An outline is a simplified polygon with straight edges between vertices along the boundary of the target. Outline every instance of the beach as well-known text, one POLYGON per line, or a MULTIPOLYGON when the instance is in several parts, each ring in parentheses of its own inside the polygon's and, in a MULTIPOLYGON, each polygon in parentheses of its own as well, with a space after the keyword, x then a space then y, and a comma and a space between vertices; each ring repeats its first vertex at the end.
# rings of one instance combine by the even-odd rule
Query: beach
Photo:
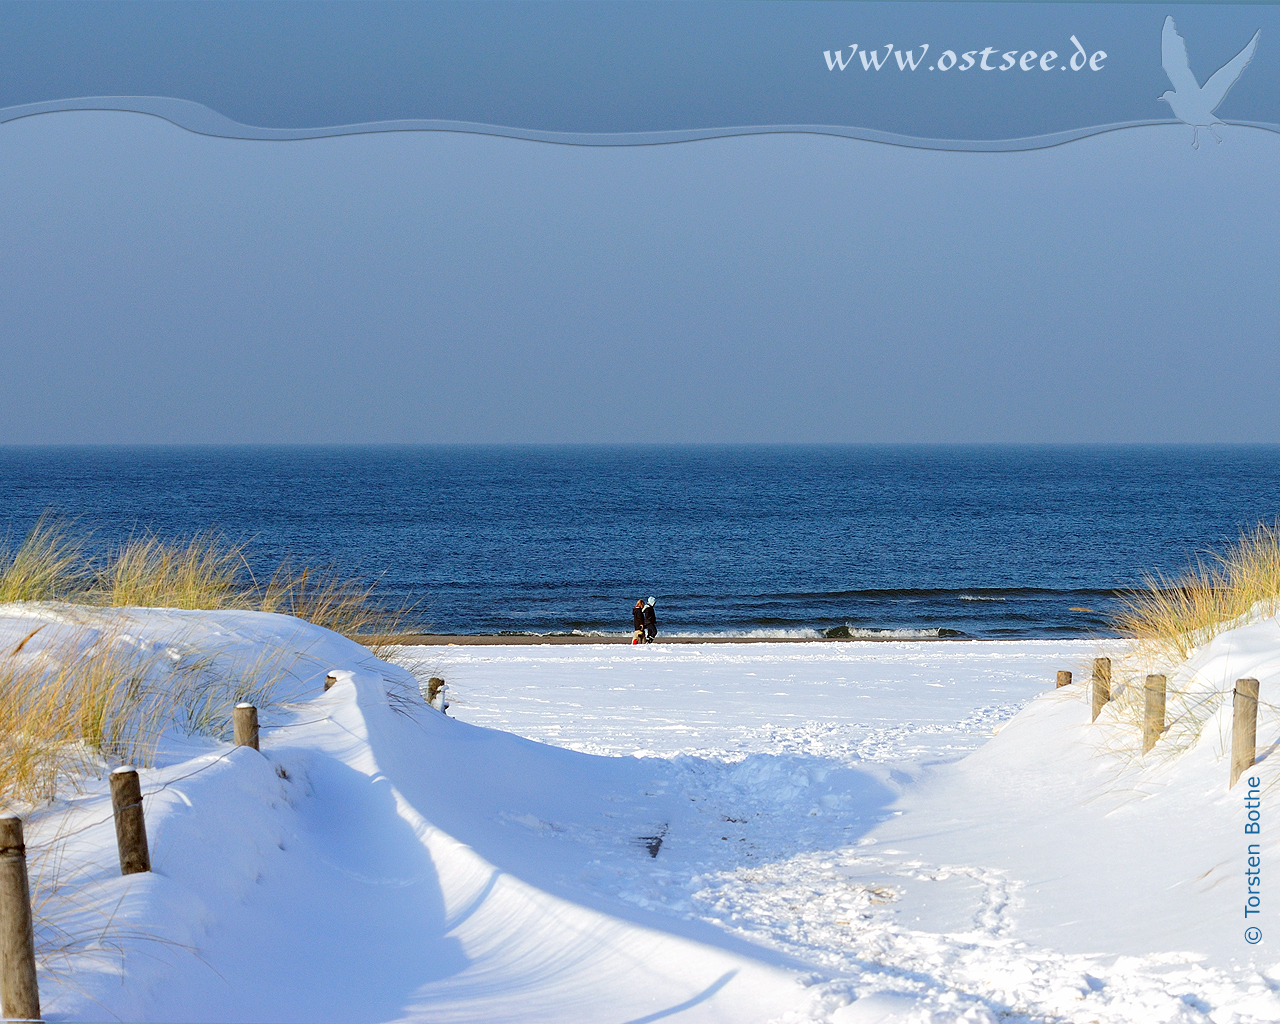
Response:
MULTIPOLYGON (((604 645, 632 644, 631 634, 481 634, 427 634, 409 633, 367 638, 368 645, 377 647, 389 644, 413 647, 454 646, 604 645)), ((849 637, 799 636, 658 636, 654 645, 719 644, 835 643, 900 642, 905 638, 886 630, 886 635, 849 637)), ((910 638, 922 642, 964 639, 960 637, 925 636, 910 638)))
MULTIPOLYGON (((1277 469, 1266 452, 1239 450, 1210 471, 1200 450, 1114 452, 1124 487, 1107 531, 1086 530, 1115 491, 1089 476, 1104 452, 753 450, 722 471, 702 451, 627 452, 476 451, 127 453, 121 473, 141 472, 195 524, 263 494, 264 541, 163 540, 53 519, 23 540, 33 557, 8 556, 16 599, 0 606, 13 768, 0 775, 22 805, 36 905, 42 1004, 48 1019, 567 1022, 682 1020, 708 1024, 1269 1024, 1280 1017, 1280 964, 1241 928, 1243 793, 1268 802, 1275 788, 1276 705, 1259 702, 1257 774, 1227 789, 1235 679, 1254 672, 1268 701, 1280 662, 1280 627, 1263 590, 1203 583, 1181 652, 1116 637, 1143 560, 1168 565, 1173 544, 1149 529, 1142 474, 1159 469, 1173 535, 1204 538, 1266 500, 1277 469), (152 871, 121 875, 107 769, 136 767, 152 871), (366 454, 373 478, 428 467, 466 482, 332 497, 366 454), (1186 475, 1250 471, 1250 485, 1187 511, 1175 484, 1186 475), (753 520, 770 474, 809 476, 804 508, 753 520), (830 513, 879 499, 857 472, 881 484, 916 473, 900 514, 830 513), (318 569, 346 548, 399 561, 376 580, 318 569), (1047 472, 1071 476, 1077 487, 1049 511, 1020 512, 1047 472), (1144 678, 1167 674, 1165 729, 1146 729, 1144 678), (656 642, 632 645, 631 606, 654 595, 656 642), (248 703, 259 720, 259 748, 239 744, 231 720, 248 703), (1110 659, 1108 701, 1093 709, 1096 659, 1110 659), (955 459, 988 482, 975 508, 955 459), (407 507, 368 526, 363 501, 407 507), (235 478, 197 488, 188 464, 235 478), (639 483, 616 472, 631 455, 653 478, 639 483), (705 511, 687 512, 672 495, 693 487, 705 511), (623 512, 582 516, 589 495, 623 512), (287 494, 266 484, 277 471, 296 482, 287 494), (630 515, 638 492, 658 507, 630 515)), ((40 478, 71 487, 86 472, 123 508, 115 452, 10 457, 10 477, 59 462, 40 478)), ((1265 567, 1280 540, 1262 529, 1237 563, 1265 567)), ((1280 855, 1269 833, 1256 844, 1259 861, 1280 855)), ((33 505, 58 489, 44 483, 25 492, 33 505)))
MULTIPOLYGON (((31 658, 57 658, 60 642, 88 643, 108 627, 139 650, 215 668, 260 693, 261 751, 231 746, 229 734, 166 731, 141 781, 153 872, 120 878, 106 780, 85 777, 77 790, 28 820, 27 846, 41 887, 54 857, 62 888, 41 889, 40 950, 59 934, 61 973, 41 977, 48 1019, 404 1021, 580 1022, 657 1020, 765 1024, 998 1024, 1260 1024, 1280 1017, 1274 956, 1241 940, 1234 869, 1243 791, 1229 792, 1219 736, 1231 709, 1222 703, 1196 739, 1172 731, 1170 750, 1144 761, 1129 753, 1134 729, 1117 702, 1092 723, 1087 679, 1095 656, 1125 660, 1133 646, 1120 640, 664 644, 623 651, 616 644, 441 644, 384 649, 380 660, 354 642, 288 617, 251 611, 108 610, 18 604, 0 607, 0 636, 31 658), (413 695, 432 677, 444 678, 447 715, 413 695), (81 931, 107 916, 118 958, 81 931)), ((1242 671, 1273 681, 1280 627, 1270 618, 1220 637, 1169 680, 1173 694, 1242 671)), ((1275 765, 1257 764, 1258 788, 1273 792, 1275 765)), ((1258 726, 1270 738, 1280 726, 1270 706, 1258 726)))

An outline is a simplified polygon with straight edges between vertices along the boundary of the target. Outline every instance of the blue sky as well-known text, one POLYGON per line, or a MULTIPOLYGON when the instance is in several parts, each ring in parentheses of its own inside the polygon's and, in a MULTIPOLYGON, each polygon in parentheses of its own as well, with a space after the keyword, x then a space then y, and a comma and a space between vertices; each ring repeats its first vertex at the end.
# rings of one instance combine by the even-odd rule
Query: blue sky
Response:
POLYGON ((1030 153, 945 153, 813 135, 762 136, 653 147, 570 147, 458 133, 393 133, 272 144, 202 137, 143 114, 70 112, 3 126, 0 279, 6 371, 0 378, 0 435, 8 441, 721 441, 1280 440, 1274 239, 1280 230, 1275 180, 1280 134, 1240 127, 1194 151, 1186 126, 1129 129, 1030 153))
MULTIPOLYGON (((651 147, 581 148, 457 133, 392 133, 286 143, 200 137, 152 116, 70 111, 0 124, 0 363, 0 442, 1005 441, 1280 441, 1274 240, 1280 230, 1276 179, 1280 134, 1232 126, 1194 151, 1185 125, 1127 129, 1031 153, 944 153, 813 135, 760 136, 651 147)), ((576 116, 610 107, 567 68, 543 69, 541 109, 576 116)), ((617 82, 616 126, 651 104, 656 119, 675 115, 641 84, 617 82)), ((415 116, 480 116, 495 95, 456 90, 446 104, 398 111, 415 116)), ((1240 81, 1240 117, 1280 121, 1252 92, 1269 45, 1265 29, 1255 62, 1240 81)), ((1215 12, 1172 7, 1196 63, 1215 12)), ((1257 8, 1241 8, 1215 43, 1229 59, 1257 8)), ((367 119, 380 103, 358 95, 336 120, 367 119)), ((537 107, 508 80, 511 110, 537 107)), ((862 17, 857 6, 831 4, 822 16, 862 17)), ((1140 9, 1154 27, 1156 72, 1161 10, 1140 9)), ((1143 95, 1168 88, 1143 70, 1143 95)), ((1081 8, 1044 14, 1074 25, 1081 8)), ((1024 9, 993 4, 1010 24, 1024 9)), ((923 96, 920 118, 940 117, 923 96)))

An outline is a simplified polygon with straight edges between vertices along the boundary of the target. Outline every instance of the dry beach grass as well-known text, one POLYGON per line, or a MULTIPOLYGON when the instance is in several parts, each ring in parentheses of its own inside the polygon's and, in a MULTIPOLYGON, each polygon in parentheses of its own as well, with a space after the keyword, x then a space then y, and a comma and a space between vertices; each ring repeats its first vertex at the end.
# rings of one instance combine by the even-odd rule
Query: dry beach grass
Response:
POLYGON ((1147 576, 1144 587, 1128 596, 1115 623, 1122 634, 1160 648, 1171 658, 1184 659, 1194 650, 1252 614, 1273 615, 1280 606, 1280 524, 1259 523, 1255 529, 1242 535, 1237 542, 1221 552, 1207 552, 1172 580, 1158 574, 1147 576))
MULTIPOLYGON (((1212 679, 1178 670, 1196 650, 1230 629, 1275 614, 1280 608, 1280 524, 1260 523, 1223 550, 1203 553, 1172 579, 1159 574, 1149 575, 1142 588, 1129 594, 1113 623, 1121 634, 1138 641, 1131 653, 1112 662, 1112 713, 1126 724, 1129 737, 1127 748, 1113 752, 1129 758, 1140 749, 1145 704, 1144 685, 1148 674, 1166 675, 1166 731, 1148 756, 1165 761, 1192 747, 1206 725, 1230 697, 1235 679, 1212 679)), ((1088 700, 1088 687, 1081 694, 1088 700)))
POLYGON ((247 698, 263 709, 273 704, 276 683, 290 672, 286 652, 263 651, 250 666, 208 650, 185 655, 172 648, 159 652, 142 650, 91 609, 138 607, 253 610, 288 614, 366 643, 375 654, 397 639, 402 613, 382 607, 372 584, 333 572, 282 565, 261 585, 249 569, 244 547, 210 532, 176 542, 149 535, 134 537, 93 557, 86 536, 67 521, 44 515, 16 548, 0 547, 0 602, 58 602, 66 607, 64 621, 43 626, 0 655, 0 806, 33 805, 54 800, 60 784, 93 775, 109 764, 148 764, 159 734, 172 724, 189 733, 220 735, 227 731, 230 706, 247 698), (76 607, 84 608, 78 625, 76 607))
POLYGON ((13 647, 0 654, 0 807, 36 806, 56 799, 60 786, 72 786, 116 764, 150 765, 161 733, 173 725, 185 734, 223 737, 230 732, 230 707, 244 699, 264 710, 280 705, 281 684, 288 679, 297 655, 267 648, 251 658, 172 643, 160 650, 141 646, 125 631, 113 632, 108 619, 80 624, 51 623, 34 630, 13 647))
POLYGON ((295 571, 287 560, 277 567, 265 583, 260 583, 250 570, 245 546, 208 531, 183 540, 166 540, 151 534, 132 537, 95 558, 89 552, 88 535, 76 532, 73 523, 43 515, 16 549, 0 548, 0 603, 23 601, 59 601, 103 607, 158 607, 188 609, 238 609, 285 613, 361 641, 375 636, 390 641, 401 632, 401 622, 412 609, 389 609, 379 600, 376 585, 333 569, 305 566, 295 571))

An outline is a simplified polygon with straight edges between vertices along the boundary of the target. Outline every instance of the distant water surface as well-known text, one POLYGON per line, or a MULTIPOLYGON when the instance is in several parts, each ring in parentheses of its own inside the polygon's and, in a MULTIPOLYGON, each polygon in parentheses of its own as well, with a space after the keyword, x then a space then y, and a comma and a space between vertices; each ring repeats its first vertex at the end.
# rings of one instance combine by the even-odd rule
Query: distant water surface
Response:
POLYGON ((630 631, 630 607, 638 597, 656 596, 661 631, 694 634, 817 635, 823 631, 1012 637, 1068 637, 1107 634, 1116 590, 1139 583, 1145 571, 1176 572, 1194 553, 1235 539, 1243 528, 1280 515, 1280 446, 1026 447, 845 446, 687 447, 104 447, 0 448, 0 516, 12 544, 46 508, 79 518, 100 546, 143 529, 174 537, 212 528, 248 543, 259 572, 286 555, 298 562, 335 564, 379 577, 390 600, 417 604, 421 626, 444 633, 630 631))

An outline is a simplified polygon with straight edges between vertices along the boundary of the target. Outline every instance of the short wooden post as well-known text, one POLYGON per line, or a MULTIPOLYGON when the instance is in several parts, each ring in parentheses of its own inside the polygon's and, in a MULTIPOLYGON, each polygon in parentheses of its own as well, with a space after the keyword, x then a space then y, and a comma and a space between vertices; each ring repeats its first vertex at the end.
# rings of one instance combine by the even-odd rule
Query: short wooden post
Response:
POLYGON ((0 997, 0 1011, 6 1020, 40 1020, 40 1009, 34 947, 34 937, 29 885, 22 821, 16 817, 0 817, 0 997))
POLYGON ((1060 688, 1071 684, 1072 680, 1072 671, 1058 670, 1057 672, 1056 687, 1060 688))
POLYGON ((433 707, 443 710, 445 685, 445 680, 439 677, 432 677, 428 679, 427 696, 427 701, 433 707))
POLYGON ((1092 720, 1096 721, 1104 705, 1111 700, 1111 663, 1109 658, 1098 658, 1093 661, 1092 684, 1092 720))
POLYGON ((326 677, 324 684, 324 691, 328 691, 337 681, 336 673, 330 672, 326 677))
POLYGON ((259 751, 259 728, 257 710, 254 705, 242 702, 236 705, 233 710, 234 744, 238 746, 249 746, 259 751))
POLYGON ((151 871, 139 778, 136 769, 126 766, 115 769, 109 777, 120 865, 122 875, 151 871))
POLYGON ((1232 754, 1229 788, 1233 787, 1244 772, 1254 765, 1256 753, 1256 732, 1259 695, 1259 680, 1250 678, 1236 680, 1233 697, 1232 754))
POLYGON ((1143 750, 1144 754, 1152 749, 1163 732, 1165 725, 1166 695, 1166 676, 1158 674, 1147 675, 1144 691, 1143 750))

